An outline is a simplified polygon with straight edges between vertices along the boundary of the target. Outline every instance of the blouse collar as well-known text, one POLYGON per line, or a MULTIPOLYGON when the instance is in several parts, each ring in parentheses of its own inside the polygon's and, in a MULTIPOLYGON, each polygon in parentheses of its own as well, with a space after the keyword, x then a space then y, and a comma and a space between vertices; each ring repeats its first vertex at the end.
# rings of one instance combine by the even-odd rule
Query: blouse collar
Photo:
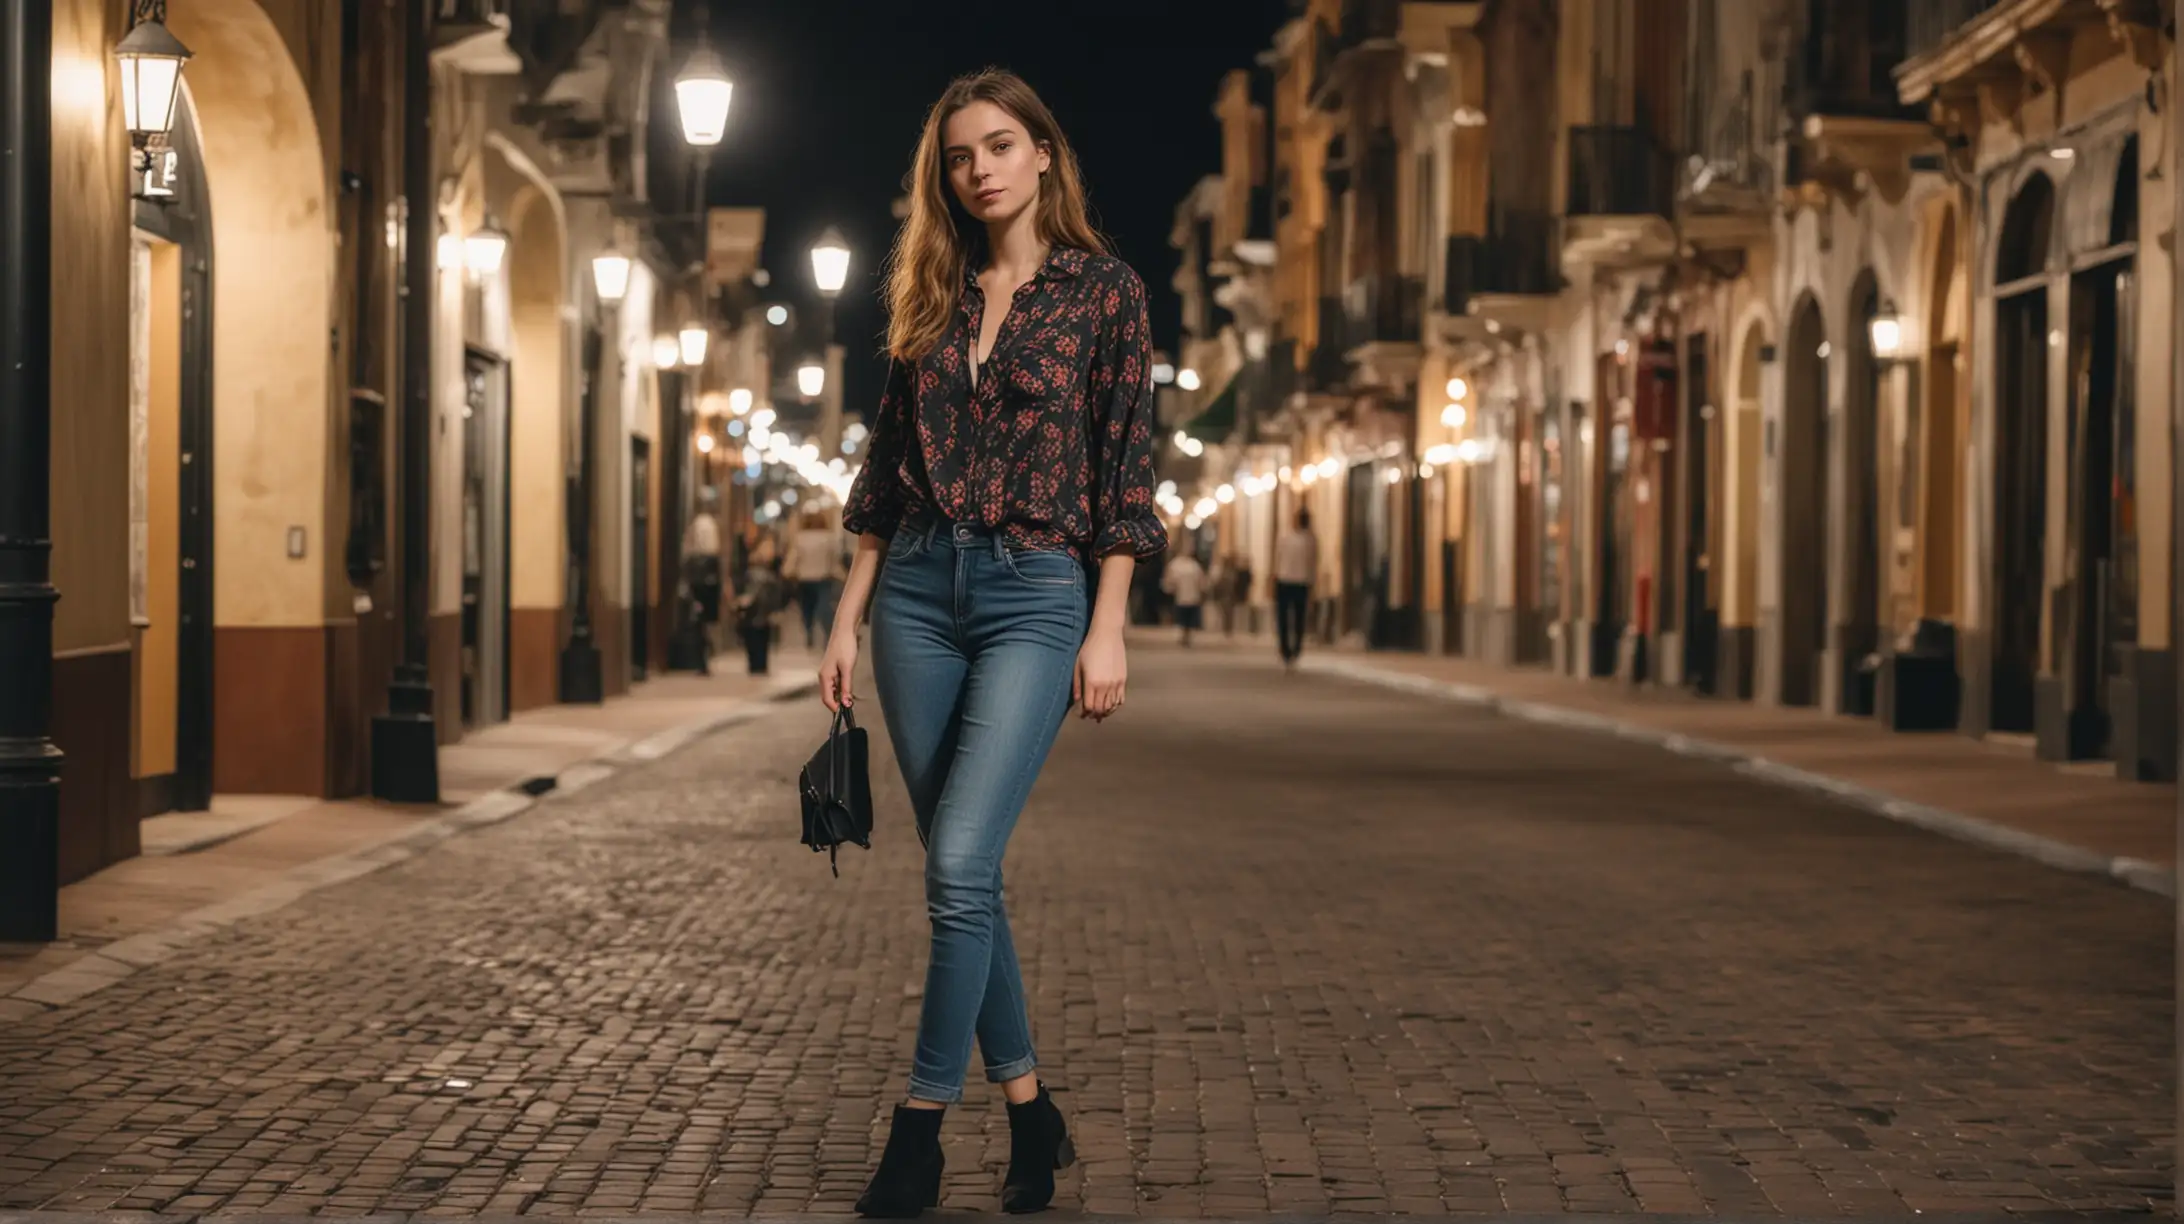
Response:
MULTIPOLYGON (((1090 254, 1078 247, 1053 244, 1034 278, 1036 280, 1078 277, 1084 271, 1090 254)), ((976 288, 980 267, 985 261, 986 253, 982 242, 964 262, 964 277, 967 285, 976 288)))

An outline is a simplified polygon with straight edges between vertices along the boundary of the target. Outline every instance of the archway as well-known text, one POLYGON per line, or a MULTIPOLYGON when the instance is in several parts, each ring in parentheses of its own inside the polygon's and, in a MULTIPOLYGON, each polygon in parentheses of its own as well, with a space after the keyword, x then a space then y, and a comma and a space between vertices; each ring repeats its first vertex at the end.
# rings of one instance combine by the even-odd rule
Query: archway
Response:
POLYGON ((1740 699, 1751 699, 1755 686, 1755 629, 1759 607, 1762 475, 1764 470, 1762 352, 1769 344, 1765 323, 1755 318, 1744 327, 1738 346, 1725 431, 1724 480, 1722 615, 1718 690, 1740 699))
POLYGON ((195 0, 172 8, 168 24, 196 55, 187 81, 199 128, 212 240, 221 257, 210 266, 211 323, 209 460, 220 490, 210 509, 212 637, 210 751, 213 789, 226 792, 323 794, 328 792, 328 596, 327 471, 331 406, 332 240, 326 194, 327 174, 313 103, 281 34, 254 0, 195 0))
POLYGON ((1992 609, 1989 730, 2021 733, 2033 731, 2043 608, 2046 595, 2044 561, 2047 521, 2047 430, 2048 266, 2055 196, 2052 181, 2040 173, 2028 178, 2008 207, 1997 246, 1992 508, 1993 569, 1986 603, 1992 609))
POLYGON ((1788 332, 1783 423, 1779 451, 1781 458, 1780 638, 1779 700, 1786 705, 1812 705, 1819 701, 1828 612, 1827 524, 1829 455, 1828 390, 1829 345, 1819 303, 1809 293, 1800 300, 1788 332))
POLYGON ((509 208, 510 386, 511 419, 509 433, 510 537, 509 692, 511 709, 517 711, 551 704, 556 700, 557 666, 562 639, 566 580, 563 486, 567 429, 565 403, 566 333, 562 307, 566 283, 564 226, 553 194, 535 185, 525 185, 509 208))
POLYGON ((1872 677, 1860 664, 1879 645, 1878 623, 1881 599, 1879 484, 1879 427, 1880 367, 1872 349, 1871 326, 1880 309, 1880 294, 1874 273, 1868 268, 1853 282, 1845 339, 1845 391, 1842 426, 1841 504, 1832 507, 1831 521, 1843 531, 1843 600, 1833 616, 1829 646, 1834 665, 1840 711, 1869 716, 1873 711, 1872 677))
POLYGON ((1895 629, 1908 631, 1919 615, 1947 621, 1957 617, 1956 585, 1958 580, 1961 441, 1965 435, 1959 409, 1962 396, 1961 368, 1968 299, 1967 275, 1959 256, 1959 227, 1954 207, 1947 207, 1935 227, 1924 322, 1927 345, 1922 370, 1922 394, 1908 400, 1913 415, 1905 425, 1906 447, 1923 447, 1923 461, 1904 463, 1907 476, 1900 495, 1904 507, 1916 507, 1917 571, 1910 606, 1897 614, 1895 629))
POLYGON ((171 195, 135 204, 132 261, 132 431, 139 439, 132 490, 132 524, 142 540, 132 560, 132 612, 140 624, 132 701, 138 814, 206 810, 212 800, 213 637, 212 496, 212 227, 195 107, 184 88, 158 178, 171 195))

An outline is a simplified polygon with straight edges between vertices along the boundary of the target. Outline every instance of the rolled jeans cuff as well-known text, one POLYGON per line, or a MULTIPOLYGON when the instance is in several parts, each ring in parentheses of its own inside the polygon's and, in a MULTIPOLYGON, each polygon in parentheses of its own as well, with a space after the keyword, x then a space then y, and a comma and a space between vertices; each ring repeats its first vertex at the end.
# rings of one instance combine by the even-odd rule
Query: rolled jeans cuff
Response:
POLYGON ((989 1083, 1003 1083, 1030 1073, 1038 1066, 1036 1054, 1027 1054, 1021 1057, 996 1066, 990 1065, 985 1068, 985 1077, 989 1083))
POLYGON ((963 1096, 963 1090, 961 1084, 951 1087, 942 1087, 912 1076, 908 1084, 908 1096, 912 1099, 940 1104, 954 1104, 960 1102, 963 1096))

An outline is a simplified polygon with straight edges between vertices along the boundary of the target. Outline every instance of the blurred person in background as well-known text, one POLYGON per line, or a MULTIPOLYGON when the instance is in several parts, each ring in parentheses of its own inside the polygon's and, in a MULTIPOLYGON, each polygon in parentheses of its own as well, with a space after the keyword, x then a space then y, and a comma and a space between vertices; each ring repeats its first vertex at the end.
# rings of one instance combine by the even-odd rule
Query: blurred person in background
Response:
POLYGON ((827 514, 822 510, 812 509, 804 515, 800 527, 791 541, 783 563, 783 577, 794 584, 804 632, 806 649, 814 649, 818 644, 817 635, 820 629, 831 622, 835 601, 844 572, 841 535, 829 526, 827 514))
POLYGON ((1276 540, 1274 552, 1274 571, 1277 631, 1280 654, 1285 664, 1293 667, 1301 653, 1305 636, 1310 596, 1317 572, 1319 549, 1309 509, 1298 508, 1291 527, 1276 540))
POLYGON ((1202 608, 1208 579, 1204 568, 1188 550, 1178 550, 1171 557, 1162 576, 1161 587, 1172 599, 1176 624, 1181 630, 1181 646, 1190 647, 1193 633, 1202 626, 1202 608))
POLYGON ((697 508, 686 528, 683 543, 684 576, 697 608, 697 617, 705 643, 705 660, 701 665, 701 674, 710 674, 710 657, 718 648, 714 632, 721 619, 724 576, 721 554, 721 535, 716 513, 718 498, 717 488, 709 485, 700 488, 697 508))

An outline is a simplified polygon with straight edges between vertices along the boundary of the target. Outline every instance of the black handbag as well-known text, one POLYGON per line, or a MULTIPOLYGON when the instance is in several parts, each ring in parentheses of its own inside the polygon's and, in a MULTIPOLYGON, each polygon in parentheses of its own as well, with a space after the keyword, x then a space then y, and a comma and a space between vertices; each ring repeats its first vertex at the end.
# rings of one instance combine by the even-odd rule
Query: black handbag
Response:
POLYGON ((833 718, 827 739, 801 771, 800 784, 804 844, 814 852, 827 851, 835 877, 839 877, 838 850, 846 841, 870 850, 873 824, 873 809, 868 769, 868 734, 857 726, 849 707, 843 706, 833 718))

